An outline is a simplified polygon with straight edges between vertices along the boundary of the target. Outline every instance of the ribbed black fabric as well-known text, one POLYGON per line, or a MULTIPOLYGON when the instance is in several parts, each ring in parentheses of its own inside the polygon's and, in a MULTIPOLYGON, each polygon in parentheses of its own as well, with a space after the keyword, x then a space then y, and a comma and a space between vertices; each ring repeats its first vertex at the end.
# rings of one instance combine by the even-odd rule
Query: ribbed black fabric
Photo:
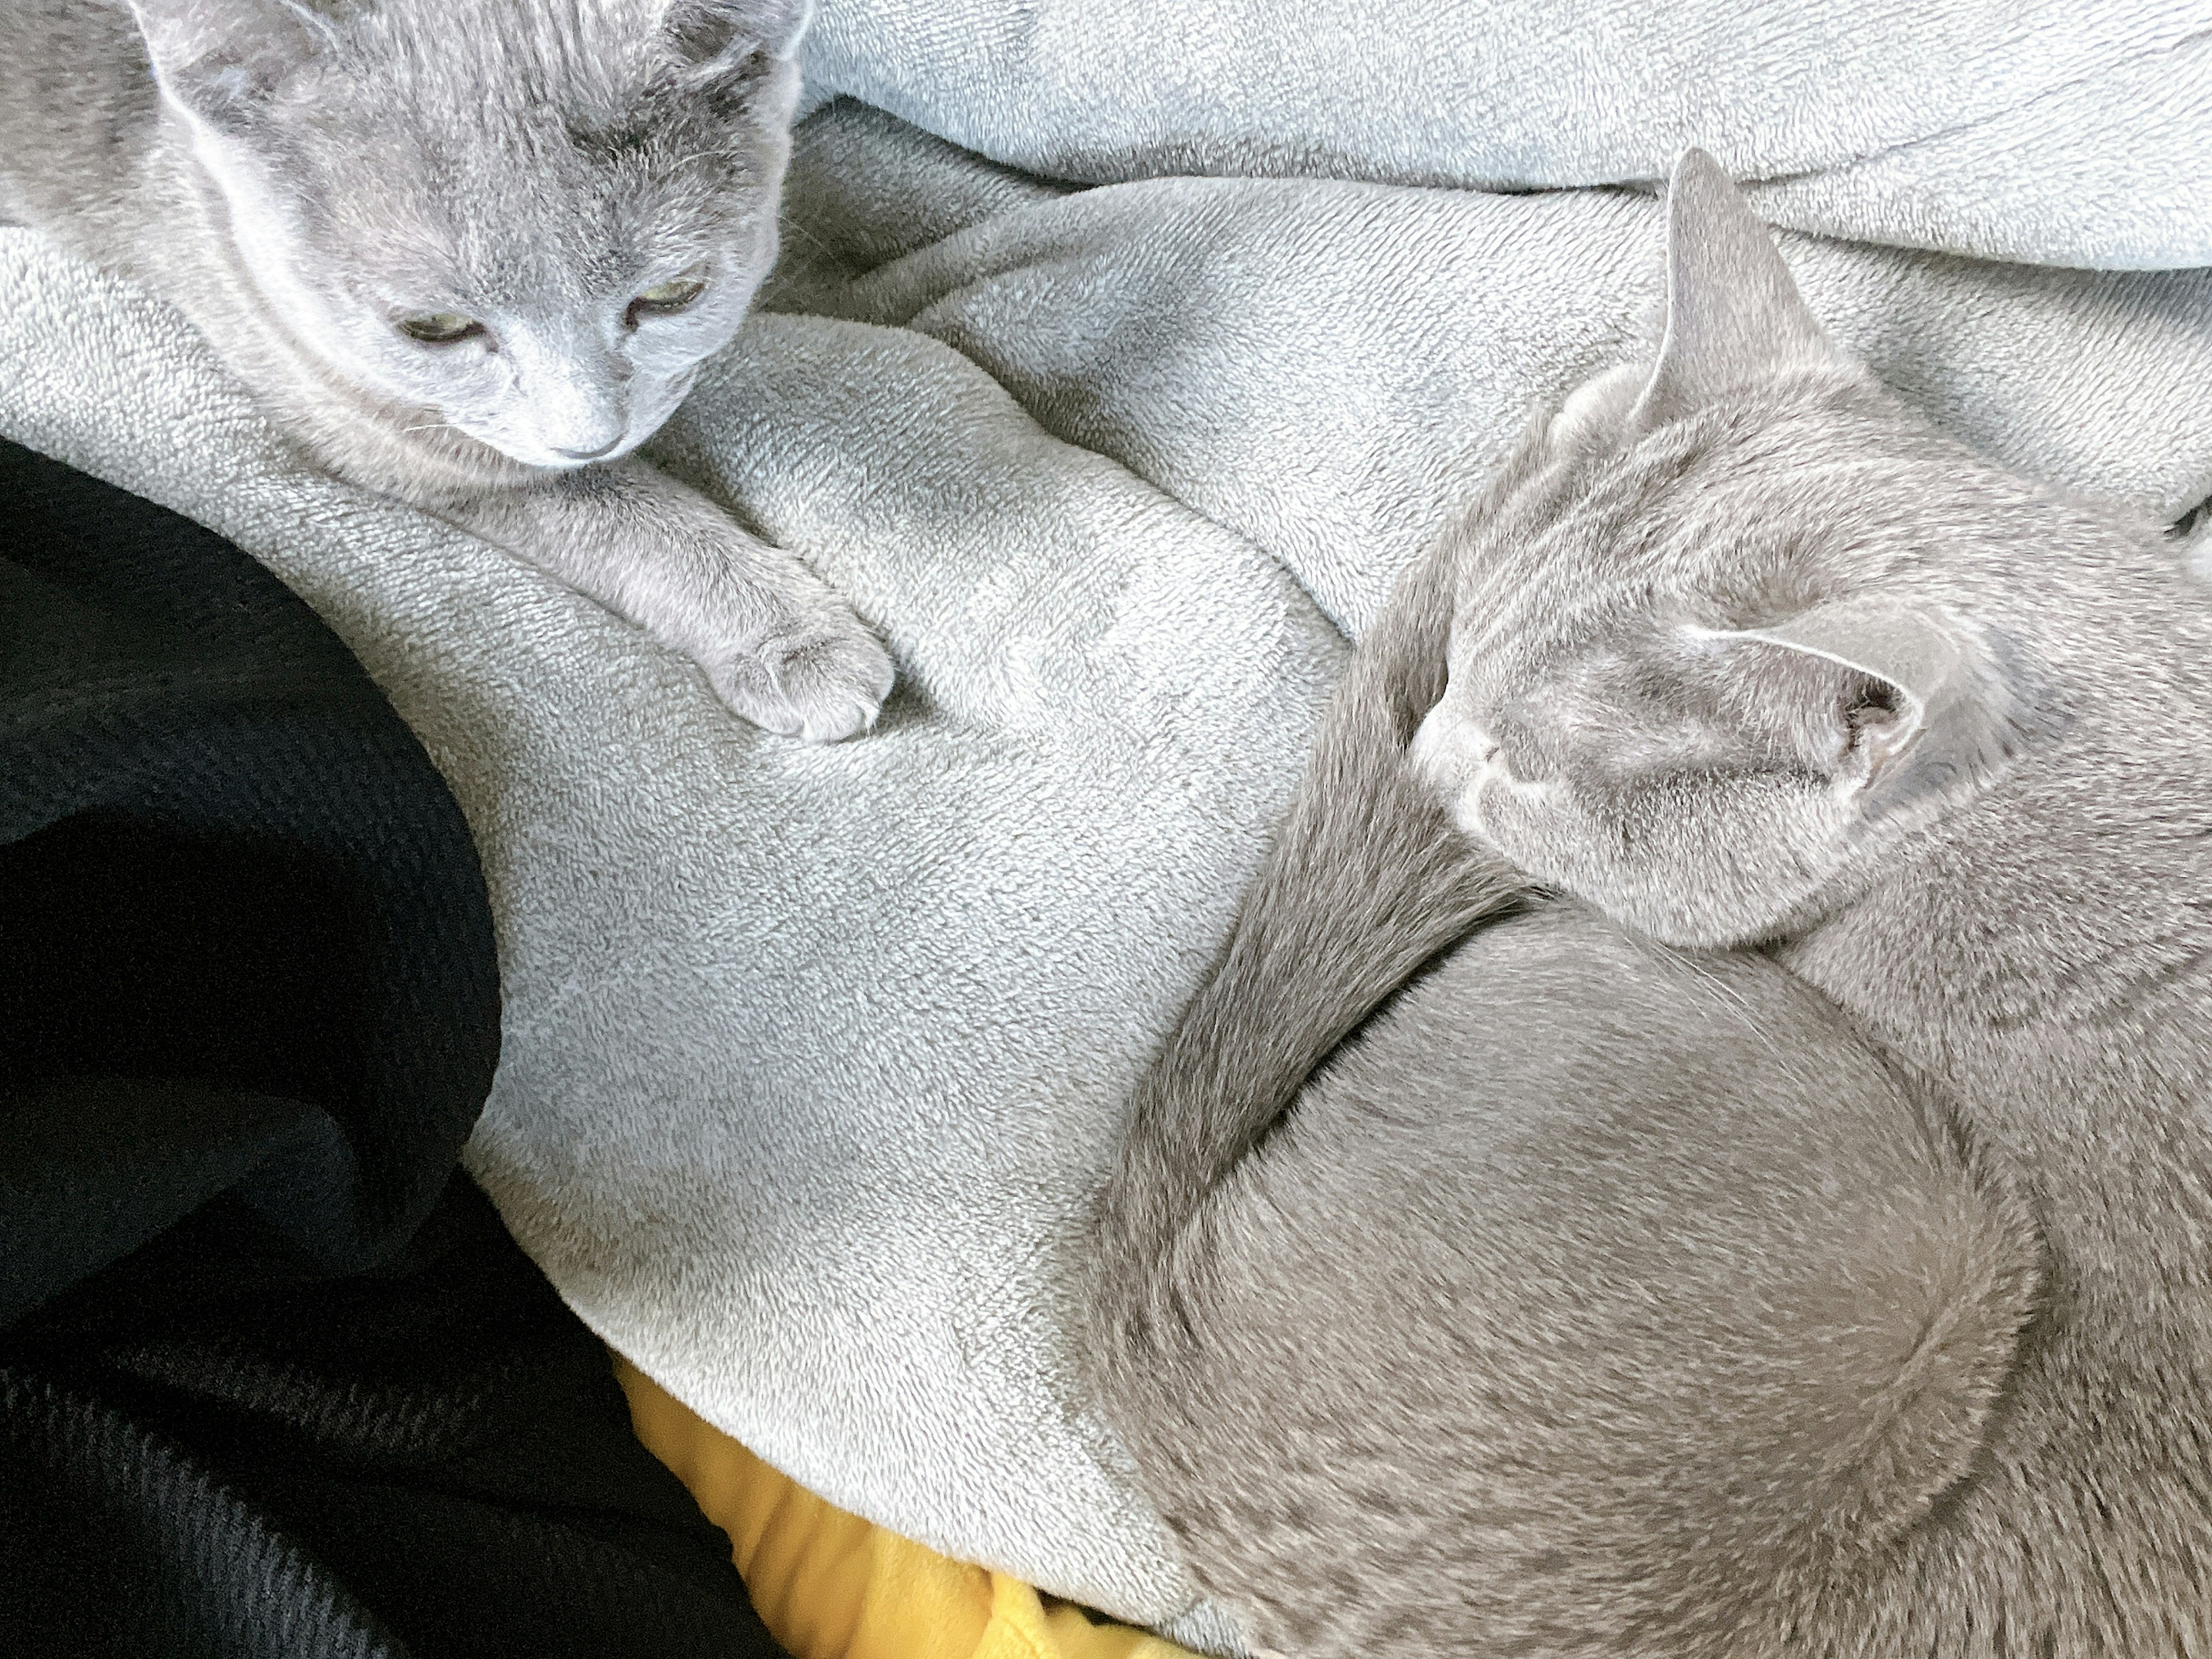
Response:
POLYGON ((0 444, 0 1655, 718 1656, 775 1655, 729 1561, 728 1542, 635 1439, 604 1352, 519 1251, 453 1160, 483 1100, 496 1056, 498 1007, 491 918, 465 823, 425 755, 342 646, 300 601, 240 551, 184 520, 11 445, 0 444))

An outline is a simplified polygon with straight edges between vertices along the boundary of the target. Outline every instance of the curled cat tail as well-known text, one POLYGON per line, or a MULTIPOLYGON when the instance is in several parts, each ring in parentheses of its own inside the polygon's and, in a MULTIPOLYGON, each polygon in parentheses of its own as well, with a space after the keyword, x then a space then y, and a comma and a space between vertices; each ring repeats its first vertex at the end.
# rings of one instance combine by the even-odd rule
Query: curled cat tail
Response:
POLYGON ((1314 1071, 1349 1033, 1429 961, 1483 920, 1509 908, 1527 888, 1519 872, 1466 839, 1406 762, 1407 748, 1422 718, 1442 695, 1462 535, 1450 534, 1407 574, 1360 645, 1325 719, 1307 773, 1261 870, 1246 892, 1224 951, 1139 1087, 1116 1163, 1096 1214, 1090 1311, 1094 1363, 1156 1354, 1162 1341, 1190 1325, 1168 1267, 1178 1241, 1218 1184, 1265 1135, 1314 1071))

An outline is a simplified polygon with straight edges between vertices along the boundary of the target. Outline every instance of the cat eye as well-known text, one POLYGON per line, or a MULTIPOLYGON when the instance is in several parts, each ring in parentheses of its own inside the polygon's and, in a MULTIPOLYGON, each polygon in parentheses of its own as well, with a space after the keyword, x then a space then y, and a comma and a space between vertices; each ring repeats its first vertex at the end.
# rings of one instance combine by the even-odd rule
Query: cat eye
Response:
POLYGON ((637 294, 626 310, 624 321, 634 329, 642 316, 671 314, 686 309, 700 297, 707 285, 705 267, 696 267, 672 280, 647 288, 637 294))
POLYGON ((450 344, 480 335, 485 331, 482 324, 469 317, 456 313, 437 313, 412 315, 401 319, 397 325, 400 331, 416 341, 434 344, 450 344))

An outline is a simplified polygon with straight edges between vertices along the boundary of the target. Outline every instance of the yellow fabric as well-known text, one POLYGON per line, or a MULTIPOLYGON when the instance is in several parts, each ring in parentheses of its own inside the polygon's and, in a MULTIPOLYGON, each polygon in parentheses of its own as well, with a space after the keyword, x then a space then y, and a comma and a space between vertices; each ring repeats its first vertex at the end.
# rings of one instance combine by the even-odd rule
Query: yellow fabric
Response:
POLYGON ((731 1437, 718 1432, 618 1356, 615 1364, 640 1440, 685 1484, 706 1515, 730 1535, 737 1565, 769 1632, 799 1659, 1194 1659, 1184 1649, 1130 1627, 1097 1622, 1073 1605, 1048 1601, 1018 1579, 950 1559, 836 1507, 781 1474, 731 1437))

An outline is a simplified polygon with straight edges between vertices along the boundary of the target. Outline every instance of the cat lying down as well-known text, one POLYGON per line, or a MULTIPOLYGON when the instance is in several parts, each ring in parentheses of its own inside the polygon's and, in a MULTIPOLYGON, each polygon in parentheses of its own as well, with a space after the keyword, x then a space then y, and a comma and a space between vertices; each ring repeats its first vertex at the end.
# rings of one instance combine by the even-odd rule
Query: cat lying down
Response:
POLYGON ((761 542, 708 500, 633 454, 674 411, 708 358, 730 343, 776 256, 777 208, 799 76, 793 58, 809 0, 611 0, 588 5, 520 0, 391 0, 344 8, 293 0, 7 0, 0 7, 0 220, 37 224, 82 257, 131 276, 179 307, 285 433, 334 474, 427 509, 524 557, 693 658, 726 703, 763 727, 812 739, 839 739, 872 724, 893 678, 889 655, 847 606, 789 554, 761 542))
POLYGON ((1086 1360, 1097 1397, 1200 1581, 1284 1655, 2127 1659, 2212 1650, 2212 615, 2156 527, 2031 486, 1939 435, 1829 345, 1765 230, 1710 159, 1692 151, 1671 182, 1667 331, 1655 362, 1601 376, 1539 428, 1362 641, 1297 796, 1215 968, 1144 1082, 1097 1217, 1086 1360))

